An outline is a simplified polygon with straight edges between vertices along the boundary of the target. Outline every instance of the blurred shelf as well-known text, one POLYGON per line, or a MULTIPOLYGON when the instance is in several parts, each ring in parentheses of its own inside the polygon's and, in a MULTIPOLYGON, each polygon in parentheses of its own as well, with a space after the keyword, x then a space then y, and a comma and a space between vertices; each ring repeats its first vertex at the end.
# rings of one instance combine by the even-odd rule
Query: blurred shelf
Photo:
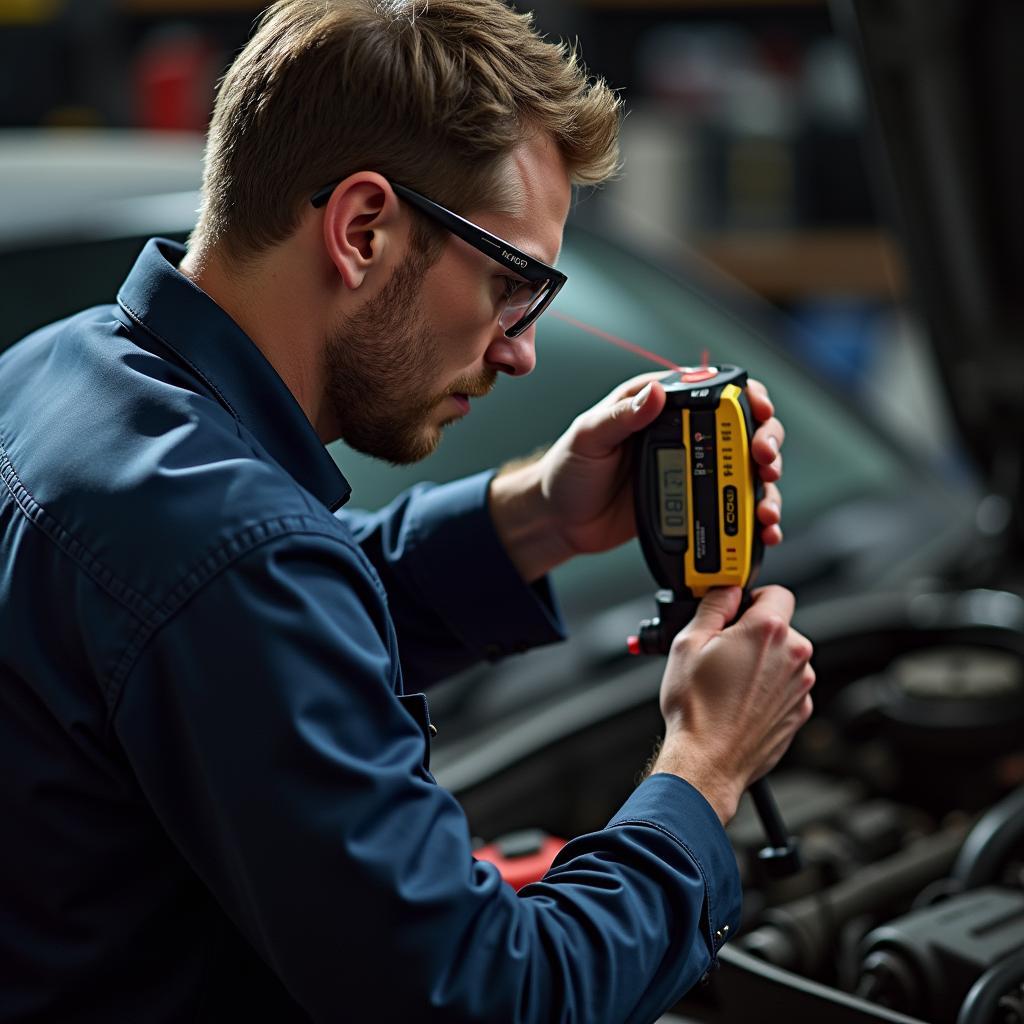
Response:
POLYGON ((20 25, 43 24, 53 19, 59 11, 58 0, 0 0, 0 25, 20 25))
POLYGON ((693 245, 701 255, 752 290, 775 300, 790 301, 831 294, 888 300, 903 297, 905 288, 905 271, 902 253, 894 239, 884 232, 872 229, 830 229, 787 232, 733 232, 696 237, 693 245))
POLYGON ((149 15, 213 15, 238 12, 258 12, 268 5, 269 0, 118 0, 117 7, 122 13, 149 15))

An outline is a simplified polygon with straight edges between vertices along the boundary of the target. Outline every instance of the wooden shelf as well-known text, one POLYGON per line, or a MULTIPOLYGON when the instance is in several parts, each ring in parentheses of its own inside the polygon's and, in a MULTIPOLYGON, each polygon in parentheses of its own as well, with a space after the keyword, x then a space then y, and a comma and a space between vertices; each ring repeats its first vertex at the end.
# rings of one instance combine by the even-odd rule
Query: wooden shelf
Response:
POLYGON ((734 232, 696 237, 693 245, 701 255, 754 291, 773 299, 787 301, 828 294, 839 294, 867 298, 890 299, 903 297, 905 289, 905 272, 902 252, 893 238, 884 232, 872 229, 812 230, 789 232, 734 232))

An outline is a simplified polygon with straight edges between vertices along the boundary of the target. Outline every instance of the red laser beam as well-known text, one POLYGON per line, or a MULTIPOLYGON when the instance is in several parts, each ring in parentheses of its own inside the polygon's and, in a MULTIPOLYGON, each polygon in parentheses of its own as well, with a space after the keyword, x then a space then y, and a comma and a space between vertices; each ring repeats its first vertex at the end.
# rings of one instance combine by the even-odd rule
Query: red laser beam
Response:
POLYGON ((673 370, 681 369, 677 364, 646 349, 593 326, 568 316, 556 310, 549 310, 548 315, 559 319, 575 327, 613 344, 617 345, 642 357, 673 370))

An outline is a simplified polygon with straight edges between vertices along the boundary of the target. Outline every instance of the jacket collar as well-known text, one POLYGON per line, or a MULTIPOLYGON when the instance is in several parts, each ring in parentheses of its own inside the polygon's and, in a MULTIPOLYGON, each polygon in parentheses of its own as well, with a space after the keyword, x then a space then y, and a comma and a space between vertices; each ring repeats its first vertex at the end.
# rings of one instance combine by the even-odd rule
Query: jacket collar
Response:
POLYGON ((116 298, 129 317, 177 355, 206 385, 224 408, 242 423, 294 479, 333 512, 347 501, 352 490, 295 399, 269 361, 229 315, 176 268, 187 250, 180 244, 163 239, 149 239, 116 298))

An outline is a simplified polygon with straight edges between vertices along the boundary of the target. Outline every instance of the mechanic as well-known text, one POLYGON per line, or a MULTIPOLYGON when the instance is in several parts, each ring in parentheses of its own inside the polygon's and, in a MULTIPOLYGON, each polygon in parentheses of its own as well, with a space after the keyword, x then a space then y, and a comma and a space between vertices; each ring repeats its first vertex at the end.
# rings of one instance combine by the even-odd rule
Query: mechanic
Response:
MULTIPOLYGON (((0 1018, 4 1021, 652 1021, 701 978, 739 922, 741 886, 724 828, 747 784, 773 766, 810 712, 811 645, 791 627, 792 595, 765 587, 735 626, 738 590, 713 591, 672 648, 661 689, 665 737, 648 774, 605 829, 571 840, 543 880, 515 894, 492 865, 475 861, 462 809, 429 775, 427 684, 476 662, 560 639, 563 629, 546 574, 571 556, 615 547, 634 533, 625 442, 659 413, 666 395, 646 374, 582 413, 542 457, 446 486, 417 486, 377 514, 343 511, 350 490, 324 445, 336 439, 396 464, 422 459, 501 375, 520 376, 534 369, 534 317, 564 280, 554 269, 574 183, 597 184, 616 166, 619 99, 500 0, 286 0, 271 7, 221 83, 208 142, 200 219, 187 247, 151 239, 111 304, 36 331, 0 359, 0 793, 0 1018), (448 218, 454 208, 484 231, 448 218)), ((769 487, 758 512, 767 543, 778 542, 782 430, 764 388, 752 384, 756 456, 769 487)))

